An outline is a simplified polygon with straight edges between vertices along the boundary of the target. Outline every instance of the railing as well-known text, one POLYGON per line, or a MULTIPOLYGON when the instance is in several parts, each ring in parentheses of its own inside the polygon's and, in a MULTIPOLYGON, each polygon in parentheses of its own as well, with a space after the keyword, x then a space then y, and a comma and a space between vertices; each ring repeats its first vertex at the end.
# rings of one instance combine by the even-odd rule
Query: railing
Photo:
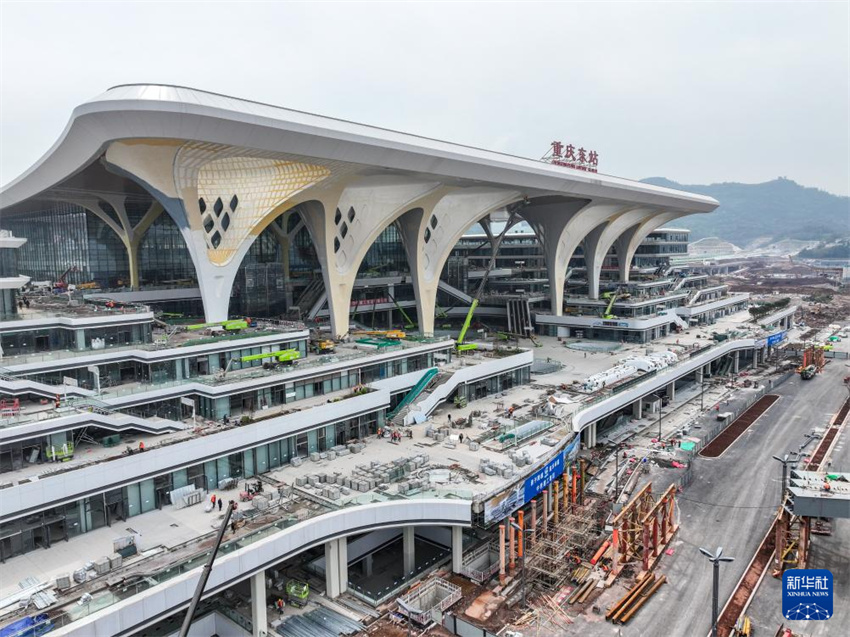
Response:
MULTIPOLYGON (((703 347, 690 354, 690 350, 685 350, 688 356, 677 361, 653 373, 647 373, 625 382, 630 387, 641 383, 650 379, 658 373, 664 373, 681 365, 690 362, 693 356, 723 347, 729 343, 729 340, 725 340, 718 343, 703 347)), ((616 385, 603 390, 581 403, 582 408, 586 408, 604 401, 612 397, 625 388, 617 389, 621 385, 616 385)))
POLYGON ((28 309, 21 313, 5 315, 4 320, 19 321, 49 318, 61 318, 94 319, 103 317, 151 313, 151 309, 147 306, 135 305, 130 305, 124 306, 110 310, 105 309, 101 311, 93 311, 85 312, 85 306, 70 306, 79 309, 76 312, 70 309, 61 309, 65 306, 55 308, 45 309, 28 309))
POLYGON ((103 348, 98 349, 88 348, 76 350, 52 350, 48 353, 34 354, 4 355, 3 359, 6 364, 25 364, 39 362, 49 362, 68 358, 85 357, 106 352, 134 351, 159 352, 170 349, 177 349, 211 343, 225 343, 245 339, 279 335, 282 336, 306 329, 301 327, 300 329, 272 330, 262 330, 251 332, 244 332, 237 334, 226 334, 206 339, 199 338, 180 343, 158 342, 117 345, 107 345, 103 348))
MULTIPOLYGON (((210 550, 192 551, 193 547, 205 544, 216 535, 218 531, 211 532, 132 563, 133 572, 145 573, 139 580, 92 592, 92 599, 83 605, 76 602, 82 592, 74 592, 83 585, 76 585, 62 592, 64 598, 74 598, 57 609, 54 622, 58 628, 65 627, 98 611, 105 609, 202 566, 208 559, 210 550), (163 557, 169 554, 175 555, 175 562, 155 571, 155 564, 162 563, 163 557), (151 569, 146 573, 146 565, 151 569)), ((249 522, 274 513, 280 514, 281 518, 244 535, 222 543, 218 554, 218 558, 244 548, 289 528, 343 508, 349 508, 371 503, 411 499, 401 494, 367 493, 334 509, 321 505, 315 508, 299 508, 298 515, 290 512, 293 502, 280 500, 269 509, 261 512, 253 509, 243 511, 244 518, 249 522)), ((426 497, 442 497, 435 491, 426 497)), ((467 500, 454 495, 445 497, 467 500)))

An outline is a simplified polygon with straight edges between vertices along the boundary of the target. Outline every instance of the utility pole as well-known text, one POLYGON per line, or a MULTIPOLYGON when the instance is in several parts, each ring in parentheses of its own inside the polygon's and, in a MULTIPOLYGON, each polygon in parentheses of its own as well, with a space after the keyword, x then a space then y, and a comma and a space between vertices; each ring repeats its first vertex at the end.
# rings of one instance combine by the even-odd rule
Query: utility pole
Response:
POLYGON ((717 624, 719 616, 719 567, 721 562, 733 562, 735 557, 722 556, 723 548, 719 546, 714 554, 704 548, 699 548, 700 552, 707 557, 713 565, 713 583, 712 606, 712 624, 711 629, 712 633, 712 637, 717 637, 717 624))

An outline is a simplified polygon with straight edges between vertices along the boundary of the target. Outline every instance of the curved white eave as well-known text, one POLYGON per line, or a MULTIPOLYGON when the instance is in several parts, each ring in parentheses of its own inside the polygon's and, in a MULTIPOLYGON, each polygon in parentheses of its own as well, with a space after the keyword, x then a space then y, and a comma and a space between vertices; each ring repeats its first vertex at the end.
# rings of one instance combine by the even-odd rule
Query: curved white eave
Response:
POLYGON ((204 141, 372 166, 513 187, 540 194, 551 193, 652 205, 691 213, 710 212, 720 204, 712 198, 610 176, 559 167, 537 161, 292 110, 179 87, 151 85, 128 85, 113 88, 76 108, 60 138, 38 162, 0 191, 0 208, 11 206, 41 193, 87 167, 111 141, 134 138, 150 138, 204 141))

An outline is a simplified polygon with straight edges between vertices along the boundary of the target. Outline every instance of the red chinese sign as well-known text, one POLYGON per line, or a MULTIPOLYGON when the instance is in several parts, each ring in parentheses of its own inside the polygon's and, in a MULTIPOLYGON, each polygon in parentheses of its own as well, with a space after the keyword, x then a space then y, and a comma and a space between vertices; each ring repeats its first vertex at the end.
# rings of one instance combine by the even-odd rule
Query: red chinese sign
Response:
POLYGON ((596 173, 598 165, 599 156, 596 151, 588 150, 582 147, 577 148, 572 144, 564 144, 559 141, 553 141, 550 146, 550 150, 542 160, 555 165, 596 173))

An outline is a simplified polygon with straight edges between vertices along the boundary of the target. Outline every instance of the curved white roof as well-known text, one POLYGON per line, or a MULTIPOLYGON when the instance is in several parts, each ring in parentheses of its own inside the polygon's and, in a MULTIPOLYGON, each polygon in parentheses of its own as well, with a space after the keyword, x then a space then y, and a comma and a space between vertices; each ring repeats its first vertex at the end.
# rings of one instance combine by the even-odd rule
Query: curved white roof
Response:
POLYGON ((386 169, 456 180, 520 188, 531 195, 564 194, 646 204, 687 212, 711 212, 719 203, 712 198, 619 178, 556 166, 534 160, 264 104, 183 87, 160 85, 134 84, 115 87, 76 108, 60 138, 36 164, 0 191, 0 207, 5 208, 35 197, 85 168, 103 152, 110 142, 123 139, 154 138, 210 142, 345 162, 371 169, 386 169))

